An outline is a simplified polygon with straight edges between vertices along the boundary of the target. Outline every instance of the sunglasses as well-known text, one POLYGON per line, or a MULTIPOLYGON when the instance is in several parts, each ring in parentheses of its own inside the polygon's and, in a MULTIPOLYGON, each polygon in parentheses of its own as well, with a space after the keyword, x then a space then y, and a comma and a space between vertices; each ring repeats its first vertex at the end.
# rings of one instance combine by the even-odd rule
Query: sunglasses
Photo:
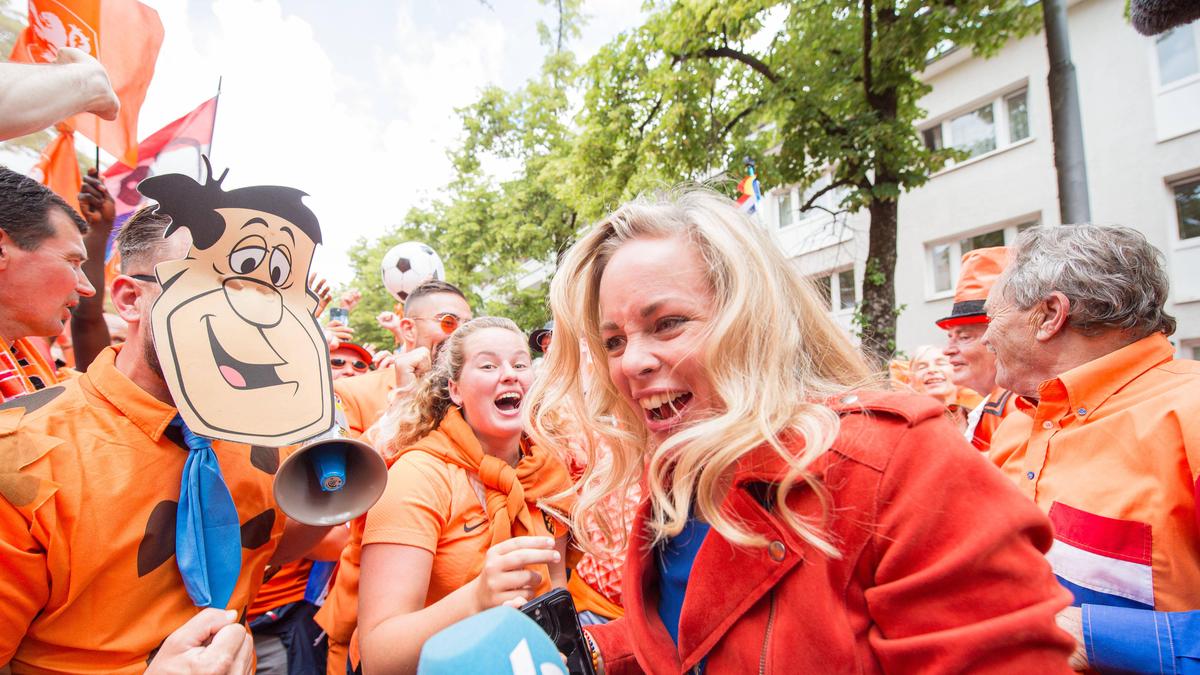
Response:
POLYGON ((433 321, 439 323, 441 330, 448 335, 453 333, 459 326, 461 321, 459 317, 450 313, 443 313, 432 318, 420 317, 409 317, 415 320, 420 320, 433 321))
POLYGON ((337 357, 330 358, 331 365, 336 368, 344 367, 349 362, 353 369, 360 371, 365 371, 368 367, 366 363, 360 360, 350 362, 346 359, 337 357))

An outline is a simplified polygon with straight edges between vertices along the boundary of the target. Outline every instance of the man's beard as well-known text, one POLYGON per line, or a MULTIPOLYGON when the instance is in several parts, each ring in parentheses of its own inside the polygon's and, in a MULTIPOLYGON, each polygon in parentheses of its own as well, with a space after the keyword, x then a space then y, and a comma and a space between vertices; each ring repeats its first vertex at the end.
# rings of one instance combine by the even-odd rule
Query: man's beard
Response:
POLYGON ((157 352, 155 348, 152 332, 149 340, 143 340, 143 359, 157 377, 165 382, 165 378, 157 352))

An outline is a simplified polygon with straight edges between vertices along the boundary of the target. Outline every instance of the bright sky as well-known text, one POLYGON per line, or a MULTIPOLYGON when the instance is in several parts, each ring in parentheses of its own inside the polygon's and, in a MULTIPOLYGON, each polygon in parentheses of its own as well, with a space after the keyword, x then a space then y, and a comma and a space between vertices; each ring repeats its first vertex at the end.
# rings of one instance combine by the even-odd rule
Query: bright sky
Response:
MULTIPOLYGON (((325 243, 317 257, 316 270, 337 283, 352 279, 345 252, 361 237, 374 238, 403 218, 410 207, 434 199, 451 176, 446 153, 461 133, 454 109, 472 103, 483 86, 496 83, 511 90, 538 72, 545 50, 538 40, 536 25, 540 18, 553 25, 555 12, 533 0, 440 0, 432 3, 409 0, 217 0, 210 2, 179 0, 142 0, 158 11, 166 32, 154 78, 139 119, 141 139, 213 96, 223 76, 212 154, 215 171, 231 168, 225 188, 259 184, 289 185, 310 193, 307 202, 321 221, 325 243)), ((618 33, 639 23, 641 0, 588 0, 584 9, 591 19, 573 49, 582 61, 618 33)), ((32 160, 0 156, 16 170, 27 170, 32 160)), ((23 0, 0 0, 10 6, 24 7, 23 0)), ((81 150, 90 146, 78 136, 81 150)))

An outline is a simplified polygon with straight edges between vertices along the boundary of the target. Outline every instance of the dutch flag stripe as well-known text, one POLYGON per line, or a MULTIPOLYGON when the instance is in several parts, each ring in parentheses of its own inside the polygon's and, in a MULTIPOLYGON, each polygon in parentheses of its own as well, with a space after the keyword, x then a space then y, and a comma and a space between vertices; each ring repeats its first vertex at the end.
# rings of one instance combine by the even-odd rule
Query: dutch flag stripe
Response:
POLYGON ((1077 602, 1130 606, 1130 602, 1150 608, 1154 607, 1153 576, 1151 561, 1151 534, 1149 525, 1096 515, 1057 502, 1052 505, 1049 516, 1055 528, 1055 541, 1047 556, 1056 575, 1075 593, 1077 602))

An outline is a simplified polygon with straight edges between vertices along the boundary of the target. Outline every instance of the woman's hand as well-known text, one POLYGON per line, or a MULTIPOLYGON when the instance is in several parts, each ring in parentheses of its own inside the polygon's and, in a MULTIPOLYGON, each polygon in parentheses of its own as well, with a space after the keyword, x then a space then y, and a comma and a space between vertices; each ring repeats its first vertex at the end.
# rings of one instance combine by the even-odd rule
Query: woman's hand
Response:
POLYGON ((559 562, 561 558, 553 538, 525 536, 510 539, 490 548, 487 552, 483 569, 473 582, 478 612, 501 605, 518 608, 532 599, 537 588, 543 582, 540 574, 526 568, 531 565, 548 565, 559 562))

